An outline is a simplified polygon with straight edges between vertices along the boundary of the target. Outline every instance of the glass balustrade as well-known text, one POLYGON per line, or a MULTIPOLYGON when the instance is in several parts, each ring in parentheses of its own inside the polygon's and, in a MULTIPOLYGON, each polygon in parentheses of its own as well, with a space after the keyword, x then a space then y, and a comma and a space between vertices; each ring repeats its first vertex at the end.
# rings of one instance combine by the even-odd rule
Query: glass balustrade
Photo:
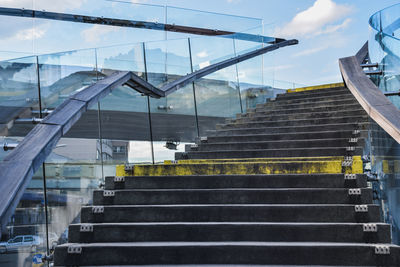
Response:
MULTIPOLYGON (((369 132, 369 137, 370 153, 367 165, 374 191, 374 198, 377 204, 381 205, 383 219, 392 226, 392 239, 394 243, 400 244, 400 149, 400 145, 378 125, 372 120, 369 132)), ((382 75, 372 75, 371 79, 382 92, 398 92, 400 88, 400 22, 399 24, 400 5, 398 4, 377 12, 371 16, 369 22, 371 29, 370 38, 368 42, 369 57, 371 63, 378 63, 378 70, 382 70, 382 75)), ((400 96, 388 96, 388 99, 398 108, 400 108, 400 96)))
MULTIPOLYGON (((264 68, 264 60, 269 55, 264 55, 215 72, 191 83, 164 98, 157 99, 149 97, 122 85, 86 111, 80 119, 58 143, 44 163, 44 167, 37 171, 25 192, 1 239, 7 243, 0 244, 0 262, 6 266, 28 265, 38 261, 56 245, 68 242, 68 224, 80 222, 80 208, 84 205, 93 204, 93 191, 102 187, 105 176, 115 176, 117 164, 151 164, 173 159, 175 152, 185 151, 185 145, 195 143, 198 137, 212 134, 218 124, 272 98, 288 89, 299 85, 274 80, 272 68, 264 68), (2 249, 8 246, 7 240, 11 242, 9 248, 18 246, 17 253, 2 249), (34 240, 28 245, 24 243, 25 238, 34 240)), ((159 88, 166 84, 207 66, 262 47, 260 43, 234 39, 234 36, 214 37, 195 36, 161 31, 153 32, 146 30, 55 21, 49 25, 45 20, 31 19, 28 26, 34 32, 41 28, 58 37, 47 44, 44 39, 33 36, 34 48, 18 47, 17 52, 0 51, 0 128, 0 161, 35 125, 27 121, 18 123, 19 118, 39 118, 47 116, 66 99, 116 71, 131 71, 159 88), (105 36, 90 35, 93 31, 99 32, 105 36), (3 146, 7 144, 10 150, 4 151, 3 146), (68 52, 49 53, 56 50, 68 52)), ((145 4, 134 4, 129 1, 95 1, 97 7, 92 10, 94 0, 84 1, 80 8, 81 14, 127 19, 131 19, 257 34, 263 34, 262 20, 171 7, 145 4)), ((55 7, 41 6, 40 1, 32 1, 32 8, 58 12, 74 13, 76 5, 55 7)), ((20 7, 16 1, 5 6, 20 7)), ((19 19, 10 17, 11 22, 19 19)))

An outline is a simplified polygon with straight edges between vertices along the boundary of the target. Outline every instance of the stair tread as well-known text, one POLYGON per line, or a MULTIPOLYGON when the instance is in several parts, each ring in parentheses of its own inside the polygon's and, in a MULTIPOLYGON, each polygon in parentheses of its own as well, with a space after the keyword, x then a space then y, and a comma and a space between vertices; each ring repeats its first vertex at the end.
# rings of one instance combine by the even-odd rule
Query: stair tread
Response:
MULTIPOLYGON (((89 224, 95 226, 152 226, 150 225, 162 226, 187 225, 194 226, 198 225, 203 226, 214 225, 218 225, 222 226, 227 225, 235 225, 266 226, 361 226, 366 223, 339 222, 335 223, 329 222, 229 222, 231 221, 223 222, 180 222, 175 222, 116 222, 111 223, 107 222, 103 223, 83 223, 69 224, 72 226, 86 225, 89 224)), ((375 222, 373 223, 379 226, 388 226, 388 224, 381 222, 375 222)))
POLYGON ((275 247, 279 246, 292 247, 297 247, 299 246, 306 247, 355 247, 353 246, 362 247, 370 247, 374 248, 376 245, 383 244, 392 248, 400 249, 400 247, 394 244, 382 243, 373 244, 367 243, 356 243, 334 242, 271 242, 249 241, 241 241, 229 242, 225 241, 221 242, 212 242, 208 241, 202 242, 186 242, 178 241, 176 242, 173 241, 169 242, 124 242, 90 243, 66 243, 59 246, 62 247, 67 247, 71 245, 76 245, 78 244, 83 247, 119 247, 117 246, 126 247, 131 247, 135 246, 142 247, 161 247, 168 246, 166 247, 197 246, 270 246, 275 247))

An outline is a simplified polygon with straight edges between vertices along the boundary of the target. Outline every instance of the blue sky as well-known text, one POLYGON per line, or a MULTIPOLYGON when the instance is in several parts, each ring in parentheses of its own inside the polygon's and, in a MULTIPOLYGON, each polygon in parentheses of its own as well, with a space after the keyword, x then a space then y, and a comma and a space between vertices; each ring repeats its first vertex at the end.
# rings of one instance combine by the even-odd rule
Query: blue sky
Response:
MULTIPOLYGON (((338 58, 353 55, 369 37, 368 18, 376 11, 399 2, 398 0, 242 0, 131 0, 144 5, 129 5, 129 9, 122 3, 113 3, 117 9, 106 8, 112 3, 96 0, 0 0, 0 6, 35 8, 35 9, 126 18, 164 22, 164 12, 162 8, 147 6, 153 4, 174 6, 262 19, 264 23, 264 34, 287 38, 297 38, 300 42, 298 46, 285 48, 273 54, 264 57, 265 77, 308 85, 336 82, 341 80, 337 62, 338 58)), ((1 17, 0 24, 9 26, 0 28, 0 35, 3 40, 0 44, 0 51, 11 51, 35 53, 57 52, 80 48, 85 48, 153 40, 161 40, 165 38, 165 34, 161 32, 134 30, 117 31, 111 27, 33 20, 19 18, 1 17)), ((260 21, 223 16, 209 16, 202 14, 190 19, 196 12, 176 10, 174 15, 176 24, 181 23, 191 26, 208 26, 212 28, 231 27, 231 29, 259 25, 260 21)), ((198 51, 199 56, 207 55, 207 51, 198 51)), ((178 35, 170 34, 167 38, 179 38, 178 35)), ((261 29, 252 30, 258 34, 261 29)), ((9 53, 1 52, 0 56, 9 53)))

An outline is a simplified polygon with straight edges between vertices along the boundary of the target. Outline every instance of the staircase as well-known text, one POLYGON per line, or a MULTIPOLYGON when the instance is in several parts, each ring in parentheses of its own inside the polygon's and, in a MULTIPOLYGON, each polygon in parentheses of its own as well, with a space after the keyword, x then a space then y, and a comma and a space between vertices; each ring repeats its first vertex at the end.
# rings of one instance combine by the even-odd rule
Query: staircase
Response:
POLYGON ((157 165, 135 165, 128 174, 122 165, 117 169, 117 177, 106 177, 105 190, 96 190, 93 195, 93 206, 81 207, 81 224, 72 224, 69 229, 69 243, 58 246, 55 251, 55 266, 100 265, 104 266, 131 265, 233 265, 237 266, 272 265, 400 266, 400 247, 391 244, 391 233, 390 226, 381 222, 381 208, 373 203, 372 191, 363 172, 362 154, 368 126, 368 117, 349 91, 341 87, 295 92, 279 95, 276 100, 261 105, 221 125, 206 138, 201 138, 196 145, 187 146, 185 153, 176 153, 176 160, 157 165))

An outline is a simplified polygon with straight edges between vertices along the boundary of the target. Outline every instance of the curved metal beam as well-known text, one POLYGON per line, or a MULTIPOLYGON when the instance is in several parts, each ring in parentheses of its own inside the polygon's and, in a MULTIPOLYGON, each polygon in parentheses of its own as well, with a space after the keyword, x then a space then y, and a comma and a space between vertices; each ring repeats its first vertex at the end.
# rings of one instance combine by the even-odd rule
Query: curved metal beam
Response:
POLYGON ((15 149, 0 162, 0 175, 1 179, 0 186, 0 234, 19 202, 24 192, 34 173, 40 168, 47 157, 59 141, 79 119, 88 108, 109 94, 112 90, 121 85, 127 85, 135 90, 155 98, 163 97, 183 87, 187 84, 219 70, 243 61, 288 45, 298 44, 298 40, 289 40, 250 52, 209 66, 187 75, 159 89, 149 83, 132 72, 117 72, 71 96, 59 106, 39 124, 35 126, 15 149))
POLYGON ((263 54, 277 49, 281 47, 289 46, 298 44, 298 40, 294 39, 283 41, 282 42, 252 51, 214 64, 210 65, 176 80, 170 83, 163 86, 160 90, 162 90, 166 96, 192 82, 210 74, 222 69, 236 64, 249 59, 263 54))
POLYGON ((339 65, 342 76, 345 83, 351 92, 371 118, 399 143, 400 143, 400 111, 376 86, 364 73, 360 65, 363 60, 368 56, 368 50, 364 48, 367 46, 365 44, 362 49, 358 52, 356 56, 348 57, 339 59, 339 65))

